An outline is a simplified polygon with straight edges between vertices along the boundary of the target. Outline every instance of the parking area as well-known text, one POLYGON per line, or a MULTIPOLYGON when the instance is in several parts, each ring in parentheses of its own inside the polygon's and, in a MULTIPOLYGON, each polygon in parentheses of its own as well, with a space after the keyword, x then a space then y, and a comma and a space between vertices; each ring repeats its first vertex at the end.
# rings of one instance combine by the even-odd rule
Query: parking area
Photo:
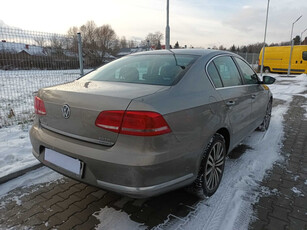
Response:
POLYGON ((17 189, 8 196, 0 200, 0 202, 7 202, 4 209, 0 210, 0 226, 7 228, 19 229, 23 227, 31 227, 35 229, 93 229, 100 222, 92 215, 95 213, 107 207, 127 213, 133 221, 143 224, 150 228, 159 225, 172 216, 180 218, 185 216, 192 210, 194 205, 198 202, 198 198, 188 193, 182 189, 153 198, 137 200, 125 197, 90 186, 75 181, 67 178, 63 178, 52 183, 43 184, 25 189, 17 189))
MULTIPOLYGON (((214 220, 214 214, 218 215, 223 199, 215 208, 211 198, 207 200, 202 200, 182 189, 148 199, 132 199, 77 182, 65 177, 57 180, 28 187, 16 188, 0 199, 0 229, 96 229, 121 229, 124 225, 126 229, 144 228, 169 229, 189 229, 188 222, 196 216, 201 219, 200 215, 208 209, 216 208, 210 215, 214 220), (198 211, 201 205, 202 212, 198 211)), ((306 95, 307 90, 294 97, 283 117, 284 130, 285 134, 280 149, 281 159, 275 163, 272 169, 267 172, 267 176, 256 187, 256 193, 260 194, 260 198, 254 201, 252 219, 249 226, 250 229, 288 229, 303 230, 307 229, 307 203, 306 199, 307 189, 307 119, 304 107, 307 103, 306 95)), ((235 162, 234 166, 239 167, 240 159, 250 147, 246 145, 241 145, 232 152, 230 163, 235 162)), ((277 99, 274 103, 275 107, 286 102, 277 99)), ((212 221, 210 226, 214 229, 219 229, 219 225, 212 221)), ((207 229, 202 225, 198 225, 200 229, 207 229)), ((222 188, 222 192, 230 191, 227 186, 227 190, 222 188)), ((247 194, 244 199, 249 199, 247 194)), ((230 179, 227 176, 224 180, 230 179)))
POLYGON ((288 111, 284 116, 285 124, 285 135, 281 153, 284 159, 280 162, 275 164, 273 168, 261 183, 260 185, 271 190, 275 190, 275 192, 264 195, 259 200, 254 206, 256 221, 251 224, 251 229, 284 229, 303 230, 307 229, 307 199, 306 197, 307 191, 307 119, 304 115, 305 110, 307 90, 300 96, 294 96, 293 100, 288 111))

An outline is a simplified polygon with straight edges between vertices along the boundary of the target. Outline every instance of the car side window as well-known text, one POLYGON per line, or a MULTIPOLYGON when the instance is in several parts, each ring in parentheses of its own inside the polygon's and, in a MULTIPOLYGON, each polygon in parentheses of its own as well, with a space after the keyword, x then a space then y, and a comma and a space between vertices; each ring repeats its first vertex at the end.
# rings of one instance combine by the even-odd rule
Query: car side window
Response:
POLYGON ((302 55, 302 59, 306 61, 307 61, 307 51, 303 51, 302 55))
POLYGON ((223 87, 219 74, 213 62, 212 62, 208 65, 207 69, 208 73, 214 84, 216 88, 218 88, 223 87))
POLYGON ((251 67, 242 60, 239 58, 234 57, 238 65, 241 70, 243 76, 244 84, 258 84, 259 81, 258 78, 257 74, 251 69, 251 67))
POLYGON ((227 56, 223 56, 217 58, 213 61, 221 77, 224 87, 235 86, 242 85, 242 84, 239 72, 234 62, 231 57, 227 56))

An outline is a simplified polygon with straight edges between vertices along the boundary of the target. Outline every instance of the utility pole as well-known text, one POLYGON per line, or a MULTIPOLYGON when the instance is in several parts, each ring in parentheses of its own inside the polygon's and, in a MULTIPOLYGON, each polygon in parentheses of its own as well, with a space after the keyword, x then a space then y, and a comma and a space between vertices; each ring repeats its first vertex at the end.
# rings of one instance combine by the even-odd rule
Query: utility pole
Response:
POLYGON ((268 20, 269 6, 270 0, 268 0, 267 8, 266 19, 265 27, 264 40, 262 52, 262 56, 261 67, 260 76, 264 75, 263 74, 263 67, 264 59, 265 47, 266 41, 267 25, 268 20))
POLYGON ((166 41, 165 39, 166 49, 170 50, 168 49, 170 49, 170 34, 169 19, 169 0, 167 0, 167 21, 166 30, 165 37, 166 41))
POLYGON ((78 43, 78 53, 79 57, 80 73, 81 78, 84 74, 83 63, 83 57, 82 46, 82 42, 81 33, 79 33, 81 32, 77 33, 78 43))
POLYGON ((299 44, 302 44, 304 40, 303 37, 303 33, 307 31, 307 27, 304 31, 303 30, 300 37, 301 43, 299 44))
POLYGON ((289 77, 291 68, 291 63, 293 48, 294 42, 292 38, 293 34, 293 32, 294 24, 303 16, 301 15, 297 20, 293 22, 291 32, 290 42, 291 46, 290 51, 289 63, 288 68, 288 72, 287 74, 289 77))

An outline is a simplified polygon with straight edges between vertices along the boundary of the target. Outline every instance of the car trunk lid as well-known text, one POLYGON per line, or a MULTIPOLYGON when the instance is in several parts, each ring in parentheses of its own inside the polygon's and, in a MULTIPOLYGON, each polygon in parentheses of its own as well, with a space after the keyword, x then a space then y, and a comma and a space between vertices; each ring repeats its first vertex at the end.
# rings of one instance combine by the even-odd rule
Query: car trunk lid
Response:
POLYGON ((87 81, 78 80, 78 81, 73 82, 40 90, 38 95, 44 102, 46 109, 46 115, 40 117, 40 123, 45 128, 63 135, 90 142, 110 146, 115 144, 118 134, 98 127, 95 124, 96 119, 101 111, 118 110, 126 110, 132 99, 155 93, 155 92, 169 88, 168 86, 160 86, 139 84, 107 82, 87 81))

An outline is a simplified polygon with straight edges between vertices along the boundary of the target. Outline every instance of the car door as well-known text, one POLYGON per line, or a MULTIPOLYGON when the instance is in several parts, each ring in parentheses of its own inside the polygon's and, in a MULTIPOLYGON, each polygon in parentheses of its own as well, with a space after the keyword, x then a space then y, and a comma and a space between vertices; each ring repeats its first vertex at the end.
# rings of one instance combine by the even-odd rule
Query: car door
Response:
POLYGON ((233 144, 236 144, 240 141, 245 137, 248 130, 247 129, 250 123, 251 103, 251 99, 246 88, 243 84, 239 71, 236 66, 234 60, 229 56, 225 55, 223 56, 219 56, 212 60, 212 64, 210 63, 209 65, 214 65, 217 71, 223 86, 216 89, 223 99, 225 104, 224 104, 226 115, 231 128, 231 132, 233 144))
POLYGON ((246 87, 246 95, 251 98, 251 128, 249 129, 253 129, 259 126, 259 125, 262 121, 265 115, 267 105, 268 101, 268 91, 264 89, 262 85, 258 83, 260 82, 260 81, 257 75, 247 63, 243 60, 237 57, 233 57, 236 62, 242 75, 243 83, 246 87))

